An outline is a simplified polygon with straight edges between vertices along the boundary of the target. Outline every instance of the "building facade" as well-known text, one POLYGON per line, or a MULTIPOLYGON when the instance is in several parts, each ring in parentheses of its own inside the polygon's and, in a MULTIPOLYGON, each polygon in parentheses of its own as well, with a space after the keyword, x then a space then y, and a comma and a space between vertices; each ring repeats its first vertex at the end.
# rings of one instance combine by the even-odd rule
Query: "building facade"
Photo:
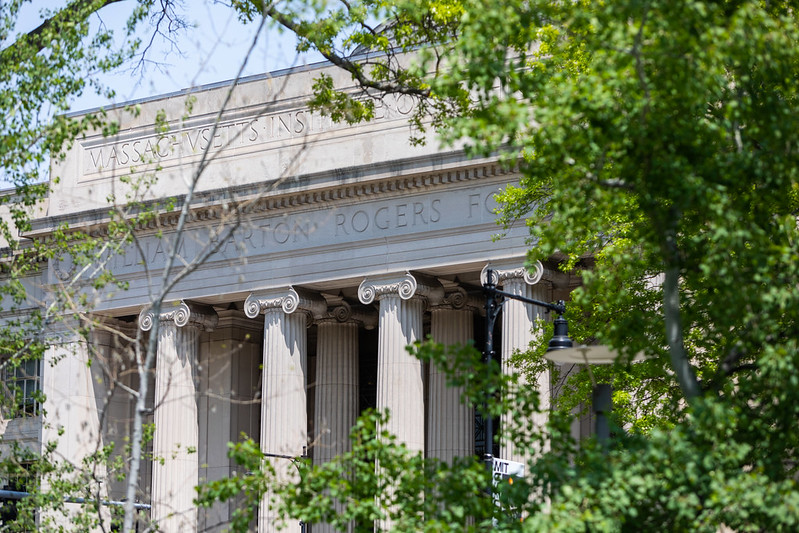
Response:
MULTIPOLYGON (((192 502, 198 482, 229 476, 236 467, 227 456, 227 443, 247 435, 257 439, 266 454, 324 461, 347 449, 347 434, 360 410, 371 407, 390 409, 389 429, 410 448, 443 459, 475 453, 475 417, 439 373, 410 356, 404 347, 428 335, 445 344, 483 341, 481 274, 488 265, 499 273, 503 289, 542 300, 566 299, 573 281, 542 264, 531 272, 524 268, 528 234, 523 222, 504 230, 495 224, 495 194, 518 177, 494 158, 468 159, 461 147, 440 147, 433 137, 423 146, 411 146, 408 117, 416 105, 411 97, 391 96, 376 101, 375 119, 360 125, 336 124, 306 107, 312 80, 322 72, 331 73, 340 88, 352 83, 338 72, 324 66, 286 71, 134 103, 108 112, 120 125, 115 135, 92 134, 76 141, 64 160, 52 164, 53 188, 45 211, 25 238, 45 239, 62 224, 113 240, 111 225, 133 201, 158 208, 158 215, 138 224, 134 240, 98 256, 96 272, 84 273, 67 255, 50 260, 39 281, 45 293, 108 269, 126 288, 83 289, 97 321, 87 341, 64 326, 40 367, 46 414, 5 422, 6 438, 26 439, 33 446, 56 439, 61 456, 76 463, 103 444, 126 442, 140 384, 130 346, 155 334, 158 349, 146 396, 154 428, 151 453, 164 460, 148 461, 140 474, 140 501, 153 504, 148 516, 164 531, 215 531, 227 524, 235 502, 199 512, 192 502), (149 305, 169 285, 164 305, 157 315, 149 305), (179 215, 184 205, 188 216, 182 228, 179 215)), ((499 330, 503 363, 533 340, 535 321, 546 316, 517 302, 507 302, 499 330)), ((104 489, 109 500, 124 499, 122 483, 109 479, 104 489)), ((262 508, 257 529, 271 532, 275 518, 262 508)), ((274 458, 274 468, 290 477, 289 459, 274 458)), ((549 398, 549 376, 534 384, 549 398)), ((500 456, 517 459, 515 450, 502 448, 500 456)))

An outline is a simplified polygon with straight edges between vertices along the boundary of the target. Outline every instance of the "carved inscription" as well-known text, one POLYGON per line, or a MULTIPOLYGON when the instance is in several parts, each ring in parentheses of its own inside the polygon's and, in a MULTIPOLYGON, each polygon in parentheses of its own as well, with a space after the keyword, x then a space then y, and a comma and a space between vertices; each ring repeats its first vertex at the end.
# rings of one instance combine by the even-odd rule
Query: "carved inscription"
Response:
MULTIPOLYGON (((254 145, 288 140, 312 134, 349 128, 348 124, 336 124, 329 118, 305 109, 300 109, 242 120, 219 123, 215 129, 211 124, 181 131, 169 132, 163 135, 151 135, 98 146, 85 147, 84 174, 91 174, 106 170, 118 170, 136 166, 144 166, 155 163, 163 163, 201 154, 207 150, 216 152, 254 145)), ((415 107, 414 100, 407 96, 397 96, 375 101, 375 121, 399 119, 409 116, 415 107)))
POLYGON ((483 216, 484 213, 494 214, 499 206, 494 194, 472 193, 468 195, 468 218, 473 218, 477 216, 483 216))
MULTIPOLYGON (((348 243, 377 238, 429 232, 453 228, 462 228, 471 224, 493 224, 494 187, 485 187, 464 192, 424 195, 404 200, 390 200, 338 207, 306 213, 253 220, 243 225, 226 238, 208 261, 241 261, 248 257, 265 256, 273 252, 288 252, 328 246, 344 246, 348 243)), ((161 238, 143 238, 136 247, 132 245, 112 260, 113 268, 116 273, 138 270, 146 263, 148 268, 155 269, 163 266, 171 250, 172 242, 168 237, 161 238)), ((205 248, 219 243, 210 228, 198 228, 186 232, 177 251, 179 263, 188 262, 201 255, 205 248)))
POLYGON ((383 205, 379 207, 367 207, 358 209, 353 212, 340 212, 335 215, 335 236, 363 233, 369 230, 387 230, 430 225, 439 222, 441 218, 441 200, 436 198, 431 200, 396 203, 392 205, 383 205))
MULTIPOLYGON (((255 222, 251 225, 244 226, 233 232, 210 258, 210 261, 241 258, 253 253, 260 253, 293 244, 305 245, 310 242, 313 234, 317 232, 317 224, 309 219, 298 217, 281 217, 277 219, 255 222)), ((138 248, 131 245, 114 259, 114 266, 117 271, 143 263, 142 254, 145 258, 149 268, 165 265, 167 254, 171 253, 170 240, 153 238, 143 240, 138 248)), ((218 238, 212 235, 208 229, 188 231, 177 251, 178 257, 187 262, 198 256, 204 248, 218 244, 218 238)))

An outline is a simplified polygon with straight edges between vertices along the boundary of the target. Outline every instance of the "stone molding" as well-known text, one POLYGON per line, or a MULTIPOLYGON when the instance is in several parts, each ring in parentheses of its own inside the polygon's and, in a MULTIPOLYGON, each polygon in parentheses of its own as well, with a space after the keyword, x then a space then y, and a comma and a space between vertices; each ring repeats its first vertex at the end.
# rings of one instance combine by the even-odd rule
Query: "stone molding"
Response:
POLYGON ((225 328, 239 328, 251 333, 256 333, 261 332, 261 327, 246 316, 242 310, 235 309, 218 310, 219 321, 216 327, 217 330, 225 328))
POLYGON ((535 272, 532 272, 524 265, 508 268, 501 265, 497 265, 487 264, 482 270, 480 276, 481 283, 485 284, 487 280, 487 270, 491 268, 493 275, 495 286, 503 286, 506 281, 523 279, 528 285, 534 285, 541 281, 544 273, 544 267, 539 260, 533 266, 535 272))
POLYGON ((447 305, 455 309, 462 309, 468 306, 469 299, 466 290, 461 287, 457 287, 449 292, 445 292, 444 298, 441 303, 447 305))
MULTIPOLYGON (((218 316, 212 307, 210 306, 188 302, 181 300, 177 306, 166 311, 161 311, 158 318, 163 322, 167 322, 172 321, 177 327, 183 327, 190 324, 205 331, 210 331, 214 329, 218 322, 218 316)), ((138 321, 140 330, 148 331, 152 328, 155 314, 150 310, 146 308, 140 312, 138 321)))
POLYGON ((255 318, 260 314, 269 310, 280 309, 287 314, 291 314, 299 310, 309 315, 309 325, 314 318, 321 317, 327 310, 327 305, 322 297, 314 293, 289 286, 287 289, 280 289, 250 294, 245 301, 244 310, 247 317, 255 318))
MULTIPOLYGON (((201 224, 224 221, 234 209, 239 208, 248 215, 263 213, 273 214, 281 210, 294 209, 350 199, 364 201, 373 196, 404 195, 414 190, 423 190, 443 185, 509 175, 516 171, 495 163, 487 163, 477 166, 451 169, 415 175, 395 177, 368 182, 359 182, 264 197, 262 190, 252 191, 252 185, 240 188, 230 188, 198 193, 196 206, 191 208, 187 222, 201 224)), ((99 209, 68 215, 42 218, 33 222, 33 229, 24 233, 24 237, 49 242, 51 234, 60 223, 67 222, 71 231, 81 231, 99 239, 108 235, 107 210, 99 209)), ((135 226, 136 231, 158 230, 166 233, 176 226, 180 215, 181 198, 177 198, 176 211, 161 214, 135 226)))
POLYGON ((437 305, 444 299, 444 291, 440 283, 430 278, 418 274, 412 275, 409 271, 401 275, 397 274, 364 279, 358 287, 358 296, 361 303, 368 305, 389 295, 397 295, 405 301, 415 297, 424 297, 430 305, 437 305))

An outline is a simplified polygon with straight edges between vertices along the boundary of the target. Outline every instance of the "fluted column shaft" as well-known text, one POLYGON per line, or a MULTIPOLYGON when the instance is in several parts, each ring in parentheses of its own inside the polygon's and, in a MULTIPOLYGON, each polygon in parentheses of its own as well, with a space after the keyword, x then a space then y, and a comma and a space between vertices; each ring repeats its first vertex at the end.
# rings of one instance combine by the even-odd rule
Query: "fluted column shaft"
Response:
POLYGON ((413 275, 407 274, 363 280, 358 291, 360 303, 371 304, 376 298, 379 302, 379 313, 377 391, 377 408, 389 410, 390 419, 385 428, 394 435, 412 451, 423 451, 425 444, 424 395, 424 379, 422 362, 407 352, 406 347, 423 337, 423 311, 427 300, 437 300, 443 297, 443 289, 413 275))
POLYGON ((264 314, 264 352, 263 369, 261 446, 264 452, 296 456, 300 456, 307 445, 307 410, 306 399, 307 331, 306 316, 302 313, 288 315, 279 309, 269 309, 264 314))
POLYGON ((385 295, 380 299, 378 345, 377 404, 378 409, 388 409, 391 416, 385 428, 393 434, 412 451, 424 451, 424 387, 422 362, 408 353, 405 347, 422 338, 424 301, 419 298, 404 300, 397 295, 385 295))
MULTIPOLYGON (((264 314, 264 347, 260 445, 263 453, 286 455, 296 457, 302 455, 307 442, 307 408, 306 383, 307 353, 306 316, 302 313, 287 315, 280 309, 269 309, 264 314)), ((277 517, 269 507, 268 496, 262 501, 259 516, 259 532, 277 531, 276 522, 277 517)), ((294 473, 288 459, 270 459, 279 481, 290 481, 294 473)), ((300 531, 294 520, 287 522, 285 531, 300 531)))
MULTIPOLYGON (((316 366, 316 387, 314 417, 315 438, 313 451, 314 463, 321 464, 331 460, 335 457, 350 450, 349 430, 355 425, 358 412, 358 325, 354 322, 341 322, 335 319, 327 319, 318 323, 318 332, 316 366)), ((332 533, 336 531, 331 525, 323 523, 313 525, 314 533, 332 533)), ((336 506, 338 512, 343 510, 342 502, 338 502, 336 506)))
MULTIPOLYGON (((516 300, 507 299, 502 312, 502 371, 506 374, 518 373, 519 369, 513 366, 510 361, 515 352, 528 350, 531 342, 540 335, 540 331, 533 332, 535 322, 546 317, 544 308, 527 304, 516 300)), ((503 282, 503 290, 513 294, 548 302, 549 296, 547 288, 542 282, 531 286, 523 276, 507 278, 503 282)), ((531 421, 536 427, 546 424, 550 400, 549 371, 545 370, 537 376, 536 388, 539 392, 541 413, 535 414, 531 421)), ((502 439, 500 454, 503 459, 526 463, 529 457, 517 450, 513 442, 502 439)), ((506 414, 501 417, 502 428, 507 428, 511 422, 511 414, 506 414)), ((519 385, 523 386, 527 384, 524 374, 520 374, 519 385)))
MULTIPOLYGON (((309 296, 291 288, 262 295, 250 295, 245 303, 245 314, 254 319, 263 310, 264 316, 263 368, 260 448, 267 456, 276 454, 294 457, 301 457, 307 445, 307 397, 306 393, 307 347, 307 328, 309 316, 312 312, 309 306, 315 305, 315 301, 309 296)), ((262 500, 259 512, 258 527, 260 532, 278 531, 278 517, 270 507, 271 494, 266 494, 262 500)), ((278 483, 292 482, 296 476, 296 469, 289 458, 270 458, 270 462, 276 473, 278 483)), ((300 531, 299 522, 287 517, 283 531, 300 531)))
MULTIPOLYGON (((160 314, 158 347, 155 369, 155 398, 153 452, 157 459, 153 461, 152 498, 152 519, 162 531, 169 533, 197 531, 197 510, 193 502, 196 487, 199 482, 197 449, 199 445, 196 366, 199 353, 199 336, 202 329, 212 329, 216 322, 216 314, 209 308, 182 303, 175 309, 160 314)), ((140 323, 142 328, 148 331, 154 317, 150 315, 140 323)))
POLYGON ((333 319, 323 321, 318 324, 318 338, 316 372, 315 421, 314 426, 316 433, 314 452, 314 462, 319 463, 326 462, 350 449, 349 432, 356 420, 358 409, 358 325, 353 322, 339 322, 333 319))
MULTIPOLYGON (((447 386, 447 376, 432 364, 429 371, 428 398, 428 437, 427 456, 451 463, 454 457, 465 457, 474 453, 474 414, 472 408, 464 404, 461 398, 464 388, 447 386)), ((469 309, 457 309, 441 307, 432 310, 431 325, 431 337, 437 342, 446 345, 465 345, 473 336, 473 312, 469 309)))
POLYGON ((196 531, 196 510, 192 502, 195 487, 199 482, 196 450, 199 445, 195 377, 195 363, 199 345, 199 329, 194 327, 179 328, 173 323, 164 321, 160 326, 155 378, 155 396, 157 404, 154 414, 155 427, 153 450, 155 456, 164 460, 153 461, 153 518, 163 532, 196 531))

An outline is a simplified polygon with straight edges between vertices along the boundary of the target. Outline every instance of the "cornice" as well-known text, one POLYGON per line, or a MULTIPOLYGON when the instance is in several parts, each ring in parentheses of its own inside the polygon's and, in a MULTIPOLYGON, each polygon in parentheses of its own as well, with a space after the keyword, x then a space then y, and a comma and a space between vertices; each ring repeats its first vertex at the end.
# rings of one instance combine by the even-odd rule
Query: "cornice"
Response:
MULTIPOLYGON (((517 171, 494 161, 460 167, 360 181, 313 186, 314 176, 303 176, 289 180, 297 190, 283 192, 279 186, 269 192, 270 183, 224 188, 197 193, 189 215, 188 224, 204 224, 215 221, 223 222, 238 208, 245 216, 256 216, 262 214, 279 215, 287 211, 325 206, 331 203, 352 200, 364 201, 373 197, 391 197, 443 186, 510 175, 517 171), (307 187, 298 190, 296 183, 308 183, 307 187)), ((65 215, 38 219, 32 222, 32 230, 24 233, 23 237, 48 242, 54 229, 60 225, 67 224, 70 232, 84 231, 92 237, 103 238, 109 235, 109 207, 65 215)), ((135 226, 134 230, 139 232, 158 231, 169 231, 177 225, 184 196, 156 200, 146 203, 144 209, 158 209, 158 204, 170 199, 174 201, 174 210, 157 216, 135 226)), ((360 176, 359 167, 338 172, 360 176)), ((325 173, 329 178, 331 173, 325 173)))

